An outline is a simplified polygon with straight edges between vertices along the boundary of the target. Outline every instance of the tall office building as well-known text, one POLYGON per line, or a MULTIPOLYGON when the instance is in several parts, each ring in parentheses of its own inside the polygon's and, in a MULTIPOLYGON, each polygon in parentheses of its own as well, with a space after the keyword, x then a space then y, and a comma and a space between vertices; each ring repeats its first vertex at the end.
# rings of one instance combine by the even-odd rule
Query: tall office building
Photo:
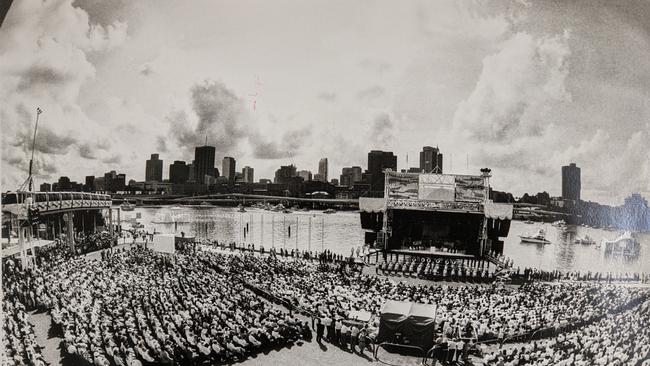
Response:
POLYGON ((174 161, 174 163, 170 165, 169 170, 169 181, 172 183, 179 184, 186 183, 190 178, 190 165, 187 165, 185 161, 174 161))
POLYGON ((146 160, 146 164, 145 181, 151 181, 162 182, 163 170, 163 160, 159 160, 159 154, 151 154, 151 158, 148 160, 146 160))
POLYGON ((52 185, 49 183, 42 183, 40 186, 40 192, 48 192, 52 191, 52 185))
POLYGON ((368 153, 368 167, 367 171, 370 175, 370 186, 372 191, 379 192, 384 192, 384 181, 385 179, 383 171, 386 169, 397 170, 397 156, 392 153, 394 152, 387 152, 379 150, 373 150, 368 153))
POLYGON ((222 176, 227 177, 229 182, 234 182, 235 180, 236 166, 236 162, 234 158, 230 157, 224 157, 222 161, 222 172, 221 170, 222 176))
POLYGON ((298 171, 297 175, 302 178, 304 179, 302 180, 306 182, 312 180, 312 175, 311 171, 305 170, 300 170, 302 171, 298 171))
POLYGON ((570 163, 570 165, 562 167, 562 198, 566 200, 572 200, 576 202, 580 200, 581 182, 581 169, 577 167, 575 163, 570 163))
POLYGON ((293 164, 288 166, 281 166, 280 169, 276 170, 275 174, 274 183, 279 184, 288 184, 291 180, 292 177, 297 177, 296 168, 293 164))
POLYGON ((194 179, 196 183, 206 184, 206 176, 210 176, 214 177, 215 159, 215 155, 216 149, 212 146, 203 146, 195 148, 195 157, 193 165, 194 171, 194 179))
POLYGON ((420 153, 420 171, 427 173, 434 173, 443 174, 443 156, 437 147, 424 146, 422 151, 420 153))
POLYGON ((254 183, 254 168, 248 167, 250 166, 246 166, 242 169, 243 181, 245 183, 254 183))
POLYGON ((318 170, 319 180, 323 182, 327 182, 328 180, 328 159, 326 158, 322 158, 319 162, 318 170))
POLYGON ((362 179, 362 171, 361 167, 357 166, 347 167, 342 168, 342 172, 340 176, 340 180, 339 181, 340 185, 349 187, 353 186, 355 182, 360 182, 362 179))
POLYGON ((95 176, 86 176, 85 179, 84 191, 90 192, 94 191, 95 183, 95 176))

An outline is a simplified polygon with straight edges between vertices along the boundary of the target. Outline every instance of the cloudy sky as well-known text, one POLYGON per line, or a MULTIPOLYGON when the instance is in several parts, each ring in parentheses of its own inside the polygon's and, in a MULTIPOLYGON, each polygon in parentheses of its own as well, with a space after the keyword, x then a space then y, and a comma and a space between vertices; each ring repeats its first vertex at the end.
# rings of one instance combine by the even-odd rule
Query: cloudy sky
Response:
POLYGON ((301 169, 316 171, 320 157, 329 157, 331 177, 337 177, 343 166, 366 165, 369 149, 393 150, 398 156, 398 169, 418 165, 418 152, 423 145, 438 145, 445 155, 445 172, 475 173, 484 166, 493 168, 493 187, 519 194, 545 190, 556 196, 561 192, 560 167, 574 161, 582 168, 583 198, 617 204, 631 192, 650 194, 650 1, 545 1, 533 2, 477 1, 282 1, 278 0, 190 1, 21 0, 13 3, 0 29, 0 116, 2 129, 2 190, 15 189, 26 177, 36 105, 42 108, 35 156, 36 182, 54 181, 63 174, 76 181, 111 170, 127 173, 127 179, 143 180, 147 156, 158 152, 165 161, 164 177, 172 160, 192 160, 194 146, 207 142, 217 146, 218 159, 225 155, 235 156, 239 169, 245 165, 254 166, 256 179, 272 176, 279 165, 293 162, 301 169))

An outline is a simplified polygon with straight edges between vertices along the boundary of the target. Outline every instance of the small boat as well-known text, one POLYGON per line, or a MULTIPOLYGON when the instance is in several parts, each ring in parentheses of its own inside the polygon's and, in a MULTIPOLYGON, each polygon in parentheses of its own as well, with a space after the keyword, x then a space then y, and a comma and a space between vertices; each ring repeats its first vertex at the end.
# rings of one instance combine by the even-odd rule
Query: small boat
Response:
POLYGON ((242 204, 241 204, 237 206, 238 212, 247 212, 245 208, 242 204))
POLYGON ((180 210, 183 208, 178 205, 175 205, 170 208, 173 210, 180 210))
POLYGON ((289 209, 285 208, 285 209, 281 211, 286 214, 292 213, 293 212, 289 209))
POLYGON ((526 220, 525 222, 524 220, 524 224, 534 224, 534 222, 530 220, 526 220))
POLYGON ((566 226, 566 222, 563 220, 558 220, 560 221, 556 221, 551 224, 552 226, 560 228, 564 228, 566 226))
POLYGON ((545 238, 545 232, 543 229, 539 229, 537 233, 534 235, 519 235, 520 239, 522 243, 529 243, 546 244, 550 244, 551 242, 545 238))
POLYGON ((129 201, 123 201, 125 202, 121 204, 120 207, 122 211, 132 211, 135 209, 135 205, 128 202, 129 201))
POLYGON ((329 208, 324 211, 322 212, 325 214, 331 214, 336 213, 336 210, 332 209, 333 208, 329 208))
POLYGON ((583 236, 585 237, 577 237, 573 240, 575 244, 592 245, 596 243, 595 240, 588 235, 583 236))

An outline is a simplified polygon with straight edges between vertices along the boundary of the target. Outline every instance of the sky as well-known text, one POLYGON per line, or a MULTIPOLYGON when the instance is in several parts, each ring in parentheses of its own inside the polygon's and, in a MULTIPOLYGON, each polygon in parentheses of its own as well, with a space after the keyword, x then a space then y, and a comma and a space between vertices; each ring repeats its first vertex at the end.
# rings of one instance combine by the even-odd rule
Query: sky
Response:
POLYGON ((650 197, 650 21, 650 1, 464 1, 296 0, 180 1, 25 0, 13 2, 0 29, 0 64, 1 182, 3 191, 16 189, 27 177, 36 107, 41 107, 34 162, 36 184, 56 181, 62 174, 82 183, 86 174, 99 176, 110 169, 126 173, 127 179, 144 180, 145 160, 154 152, 164 160, 164 177, 173 160, 192 160, 194 147, 206 143, 217 147, 218 168, 223 155, 236 157, 238 170, 247 165, 255 168, 255 179, 271 178, 278 166, 292 164, 317 173, 319 158, 328 157, 330 178, 337 178, 343 166, 367 166, 367 152, 372 149, 390 150, 398 154, 398 169, 417 166, 422 145, 438 146, 443 151, 445 173, 475 174, 483 167, 492 168, 492 188, 518 194, 546 191, 553 195, 561 195, 561 166, 574 162, 582 169, 582 199, 617 205, 633 191, 650 197))

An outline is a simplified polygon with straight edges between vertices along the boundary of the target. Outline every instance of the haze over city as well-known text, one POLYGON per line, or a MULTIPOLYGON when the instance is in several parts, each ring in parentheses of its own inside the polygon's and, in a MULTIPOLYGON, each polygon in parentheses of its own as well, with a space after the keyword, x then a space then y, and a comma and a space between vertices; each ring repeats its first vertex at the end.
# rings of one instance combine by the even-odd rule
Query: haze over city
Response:
POLYGON ((331 175, 336 177, 344 166, 366 166, 368 150, 379 149, 395 152, 399 169, 418 165, 418 153, 424 145, 438 146, 445 155, 444 170, 450 173, 477 173, 482 166, 492 168, 494 188, 519 194, 545 190, 554 195, 560 194, 560 167, 574 161, 582 170, 582 199, 617 204, 634 191, 650 197, 650 87, 650 3, 640 2, 622 8, 613 2, 434 2, 325 2, 321 3, 246 1, 181 3, 168 1, 106 2, 92 1, 22 1, 13 3, 0 29, 0 85, 2 137, 2 190, 13 190, 26 179, 36 106, 42 107, 35 157, 36 183, 51 182, 64 175, 76 180, 114 170, 126 173, 127 179, 144 180, 144 161, 158 152, 166 167, 175 160, 192 160, 195 147, 206 143, 217 147, 216 157, 233 156, 241 166, 255 167, 255 178, 272 178, 278 166, 293 163, 300 169, 317 171, 319 158, 328 157, 331 175))

